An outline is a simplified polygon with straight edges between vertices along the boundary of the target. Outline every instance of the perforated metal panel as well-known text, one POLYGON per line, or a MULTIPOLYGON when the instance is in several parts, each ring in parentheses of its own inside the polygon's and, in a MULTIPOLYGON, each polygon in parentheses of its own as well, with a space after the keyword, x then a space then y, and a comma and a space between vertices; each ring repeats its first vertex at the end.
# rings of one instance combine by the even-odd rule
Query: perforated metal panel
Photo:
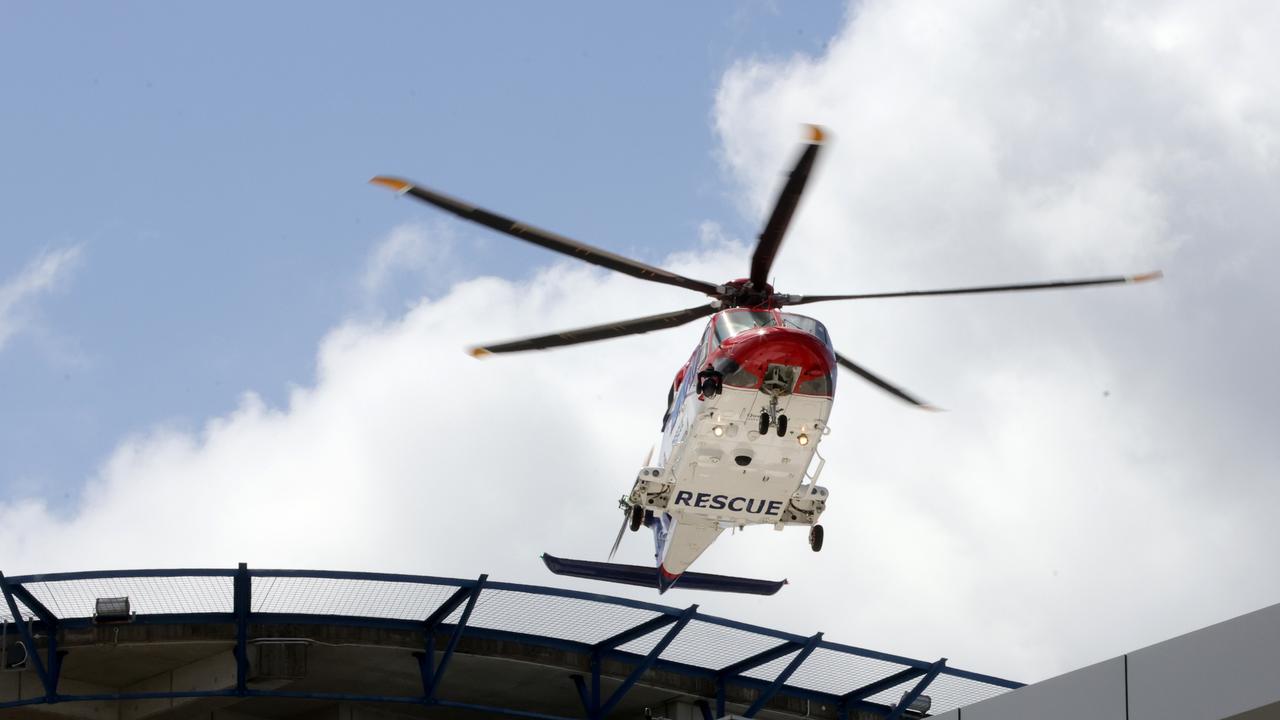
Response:
MULTIPOLYGON (((6 580, 19 596, 25 591, 61 623, 91 623, 96 598, 127 597, 139 619, 165 615, 165 622, 221 623, 271 621, 358 625, 391 621, 399 627, 471 632, 588 652, 608 652, 613 659, 648 664, 668 672, 706 672, 728 683, 753 683, 765 688, 781 676, 807 642, 814 649, 784 680, 780 693, 837 703, 854 691, 910 670, 917 676, 865 699, 881 707, 892 708, 934 663, 827 642, 695 612, 656 659, 647 657, 676 626, 685 609, 626 599, 554 588, 475 580, 329 571, 242 570, 157 570, 29 576, 6 580), (768 651, 790 649, 787 653, 734 676, 722 671, 768 651), (610 639, 642 630, 666 616, 662 626, 614 648, 610 639), (451 609, 440 625, 430 629, 427 620, 448 604, 451 609), (246 592, 247 605, 237 608, 237 587, 246 592), (468 598, 476 600, 464 624, 468 598)), ((944 667, 928 688, 934 715, 997 695, 1019 684, 944 667)), ((13 622, 6 603, 0 603, 0 621, 13 622)), ((15 597, 21 616, 39 616, 15 597)))

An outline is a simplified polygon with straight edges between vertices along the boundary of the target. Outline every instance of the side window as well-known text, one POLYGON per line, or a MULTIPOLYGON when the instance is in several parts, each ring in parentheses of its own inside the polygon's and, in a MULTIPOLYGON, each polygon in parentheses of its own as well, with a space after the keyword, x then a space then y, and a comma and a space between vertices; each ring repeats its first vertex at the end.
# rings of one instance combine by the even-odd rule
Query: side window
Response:
POLYGON ((722 314, 713 318, 715 342, 717 347, 724 342, 727 338, 732 335, 727 315, 722 314))
POLYGON ((699 344, 695 359, 690 368, 695 372, 700 371, 706 363, 706 359, 709 353, 719 344, 715 342, 712 325, 709 323, 699 344))

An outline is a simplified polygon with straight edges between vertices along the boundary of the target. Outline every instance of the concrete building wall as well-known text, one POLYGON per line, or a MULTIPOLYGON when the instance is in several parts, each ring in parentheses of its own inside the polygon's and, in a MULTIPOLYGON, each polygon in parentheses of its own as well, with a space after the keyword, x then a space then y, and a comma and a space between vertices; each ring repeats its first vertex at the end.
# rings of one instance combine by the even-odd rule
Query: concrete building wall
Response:
POLYGON ((936 716, 940 720, 1209 720, 1242 716, 1252 720, 1280 717, 1280 604, 1264 609, 978 703, 936 716))

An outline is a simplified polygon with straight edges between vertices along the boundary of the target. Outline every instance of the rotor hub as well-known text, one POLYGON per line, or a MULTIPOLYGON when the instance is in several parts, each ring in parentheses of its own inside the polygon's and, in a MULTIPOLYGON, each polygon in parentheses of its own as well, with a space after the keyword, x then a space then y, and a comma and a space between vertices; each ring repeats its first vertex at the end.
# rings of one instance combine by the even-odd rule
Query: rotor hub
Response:
POLYGON ((731 281, 717 287, 720 301, 724 307, 766 308, 775 306, 776 300, 782 297, 775 294, 772 285, 763 282, 762 287, 757 287, 751 280, 743 278, 731 281))

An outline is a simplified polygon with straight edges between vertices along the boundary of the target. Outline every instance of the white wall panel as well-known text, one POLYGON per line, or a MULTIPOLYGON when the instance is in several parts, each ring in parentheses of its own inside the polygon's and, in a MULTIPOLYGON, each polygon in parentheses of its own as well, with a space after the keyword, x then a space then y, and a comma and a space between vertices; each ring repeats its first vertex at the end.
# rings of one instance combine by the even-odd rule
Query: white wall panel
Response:
POLYGON ((1129 655, 1130 720, 1197 720, 1226 717, 1280 701, 1280 604, 1139 650, 1129 655))
POLYGON ((962 708, 958 720, 1126 720, 1123 658, 1116 658, 1050 679, 962 708))

